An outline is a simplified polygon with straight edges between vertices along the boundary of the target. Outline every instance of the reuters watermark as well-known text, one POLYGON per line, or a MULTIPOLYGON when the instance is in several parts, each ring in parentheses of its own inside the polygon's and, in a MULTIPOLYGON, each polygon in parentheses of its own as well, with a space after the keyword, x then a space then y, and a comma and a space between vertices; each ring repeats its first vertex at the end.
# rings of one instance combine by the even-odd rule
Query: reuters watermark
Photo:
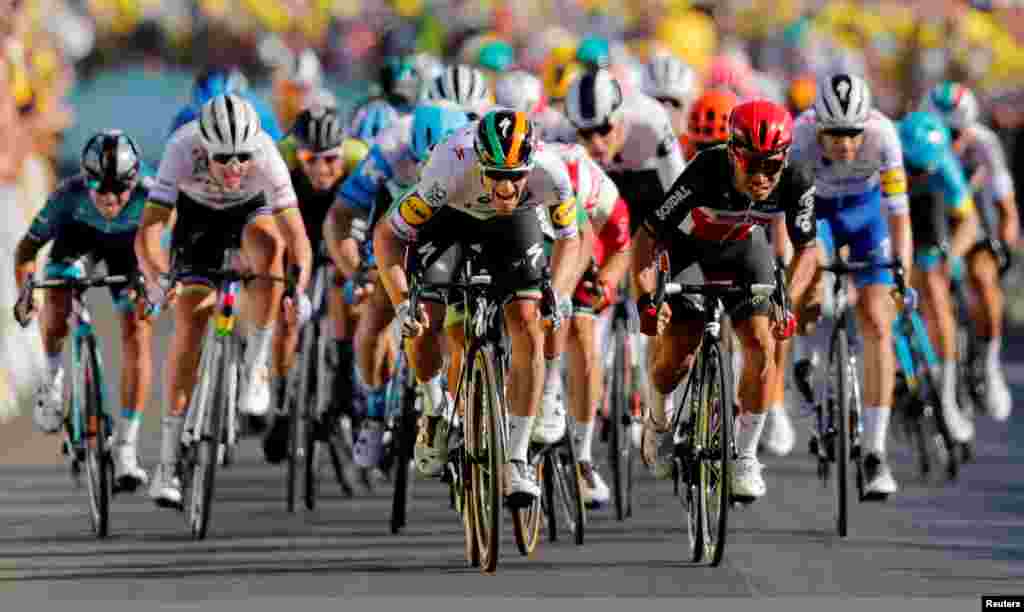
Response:
POLYGON ((988 610, 1019 610, 1024 611, 1024 595, 983 595, 981 598, 981 608, 983 611, 988 610))

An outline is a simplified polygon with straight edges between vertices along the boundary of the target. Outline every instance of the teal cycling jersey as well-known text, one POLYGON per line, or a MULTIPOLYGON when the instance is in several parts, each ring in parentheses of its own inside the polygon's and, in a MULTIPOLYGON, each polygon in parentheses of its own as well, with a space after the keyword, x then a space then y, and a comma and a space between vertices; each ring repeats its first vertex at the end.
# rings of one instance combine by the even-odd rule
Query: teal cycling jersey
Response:
POLYGON ((968 213, 973 207, 973 201, 969 185, 965 177, 962 166, 952 150, 948 150, 941 157, 934 171, 921 178, 914 177, 910 180, 909 191, 911 198, 927 195, 941 195, 944 205, 951 214, 960 215, 968 213))
POLYGON ((112 219, 105 218, 92 202, 84 174, 79 174, 64 180, 50 196, 42 210, 35 216, 28 232, 29 236, 34 240, 45 243, 57 238, 63 229, 71 225, 81 224, 92 228, 103 234, 120 234, 137 231, 154 173, 151 168, 143 165, 141 172, 141 178, 125 207, 112 219))

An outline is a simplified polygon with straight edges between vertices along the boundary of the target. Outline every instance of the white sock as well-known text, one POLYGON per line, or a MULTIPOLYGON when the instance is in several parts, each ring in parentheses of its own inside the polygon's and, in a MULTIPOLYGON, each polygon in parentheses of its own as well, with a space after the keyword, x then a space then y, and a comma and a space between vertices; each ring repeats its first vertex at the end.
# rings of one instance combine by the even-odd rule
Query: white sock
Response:
POLYGON ((426 401, 423 410, 424 415, 430 417, 441 416, 442 408, 444 400, 444 391, 442 387, 441 376, 440 372, 428 382, 423 383, 426 401))
POLYGON ((526 462, 531 433, 535 417, 525 417, 509 415, 509 454, 510 460, 526 462))
POLYGON ((247 339, 245 362, 246 366, 250 368, 254 368, 267 363, 271 350, 274 331, 274 326, 263 328, 256 327, 254 326, 247 339))
POLYGON ((942 362, 942 377, 941 381, 943 394, 942 398, 944 402, 948 398, 956 398, 956 363, 953 359, 942 362))
POLYGON ((47 354, 46 358, 48 369, 48 371, 52 378, 56 378, 63 369, 63 355, 61 351, 53 355, 47 354))
POLYGON ((749 413, 745 413, 739 417, 739 427, 736 433, 736 443, 738 456, 742 458, 756 458, 757 446, 764 426, 766 414, 764 413, 757 414, 749 413))
POLYGON ((545 394, 561 395, 562 391, 561 360, 560 356, 550 360, 546 360, 545 380, 544 385, 545 394))
POLYGON ((882 406, 866 407, 863 416, 863 443, 866 452, 881 456, 885 456, 885 446, 891 411, 890 407, 882 406))
POLYGON ((575 436, 577 457, 577 461, 582 462, 592 462, 592 442, 595 425, 595 421, 591 421, 584 423, 577 422, 575 436))
POLYGON ((983 349, 985 357, 985 365, 987 370, 997 371, 1000 367, 1001 338, 998 337, 985 340, 985 345, 983 349))
POLYGON ((163 465, 171 467, 175 466, 178 460, 179 456, 181 441, 181 437, 184 425, 184 416, 165 416, 162 420, 161 461, 163 465))
POLYGON ((130 418, 123 416, 118 420, 118 428, 116 436, 117 443, 128 445, 137 446, 138 440, 138 434, 142 420, 141 418, 130 418))

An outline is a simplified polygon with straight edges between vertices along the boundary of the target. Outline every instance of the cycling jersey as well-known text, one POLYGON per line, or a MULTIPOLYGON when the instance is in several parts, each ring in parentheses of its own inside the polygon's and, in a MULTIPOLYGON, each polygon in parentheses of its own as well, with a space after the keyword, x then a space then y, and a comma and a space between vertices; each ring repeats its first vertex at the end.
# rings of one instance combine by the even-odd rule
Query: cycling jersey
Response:
POLYGON ((338 198, 342 204, 363 216, 369 217, 374 207, 380 187, 392 183, 391 196, 397 195, 397 192, 415 184, 418 174, 418 165, 410 150, 412 135, 413 115, 407 114, 398 119, 388 128, 380 133, 365 157, 341 186, 338 192, 338 198))
POLYGON ((895 126, 886 116, 876 110, 872 110, 864 130, 864 139, 854 161, 847 163, 835 163, 825 157, 818 140, 818 130, 815 111, 810 109, 799 116, 794 127, 794 140, 790 155, 791 162, 808 164, 813 168, 818 199, 827 200, 868 193, 880 188, 883 203, 891 214, 906 214, 908 204, 906 175, 903 166, 902 148, 895 126))
POLYGON ((783 170, 778 185, 766 200, 757 202, 738 192, 733 185, 733 169, 725 144, 704 150, 697 155, 672 187, 661 205, 649 213, 642 221, 645 228, 660 240, 669 241, 680 235, 710 242, 740 241, 748 239, 756 226, 768 226, 777 215, 784 214, 788 231, 794 245, 803 246, 816 238, 815 191, 814 180, 809 168, 800 164, 789 164, 783 170))
MULTIPOLYGON (((352 138, 345 138, 340 147, 340 154, 344 161, 343 176, 347 177, 352 174, 361 161, 365 158, 368 152, 368 147, 366 143, 358 139, 352 138)), ((299 161, 297 156, 298 144, 293 135, 289 135, 278 141, 278 149, 288 168, 293 170, 299 166, 299 161)))
MULTIPOLYGON (((396 234, 405 241, 416 241, 418 229, 429 221, 439 209, 450 208, 464 215, 482 221, 489 220, 499 215, 493 207, 490 190, 485 187, 481 169, 474 148, 477 124, 474 122, 457 130, 434 150, 422 172, 415 190, 408 193, 390 213, 388 218, 396 234)), ((522 190, 519 208, 547 207, 549 211, 556 239, 564 239, 578 235, 576 201, 566 166, 559 156, 539 142, 533 154, 533 167, 522 190)))
POLYGON ((539 111, 532 114, 531 118, 537 130, 540 140, 547 142, 574 143, 577 138, 576 131, 566 116, 548 105, 539 111))
POLYGON ((948 150, 941 158, 934 171, 924 176, 912 178, 909 182, 909 191, 911 198, 928 196, 933 197, 940 197, 944 208, 948 213, 956 217, 965 217, 974 209, 973 199, 961 165, 952 150, 948 150))
POLYGON ((973 199, 961 166, 950 148, 941 158, 934 171, 921 177, 910 177, 910 212, 915 254, 915 264, 924 271, 929 271, 941 262, 943 250, 948 247, 948 215, 963 219, 974 211, 973 199))
MULTIPOLYGON (((274 111, 263 99, 249 92, 237 92, 233 95, 238 95, 252 104, 260 119, 261 128, 275 141, 279 140, 284 136, 274 111)), ((190 103, 181 109, 175 117, 167 135, 172 136, 178 129, 199 117, 201 106, 190 103)))
POLYGON ((962 163, 968 182, 973 183, 972 178, 980 172, 980 186, 974 190, 975 202, 979 209, 979 214, 984 215, 991 228, 997 227, 998 215, 995 209, 996 204, 1014 193, 1013 179, 1009 171, 1004 149, 997 135, 989 128, 980 124, 975 124, 965 130, 963 139, 966 143, 962 150, 956 151, 962 163))
POLYGON ((221 211, 245 205, 262 196, 266 199, 254 214, 274 212, 295 206, 297 200, 288 169, 271 137, 264 132, 257 137, 258 148, 239 189, 230 191, 223 188, 210 173, 208 155, 201 141, 197 120, 177 130, 168 143, 157 174, 156 182, 150 192, 150 202, 173 208, 181 194, 210 209, 221 211))
POLYGON ((58 238, 67 227, 74 225, 84 225, 92 228, 101 234, 119 234, 135 232, 139 225, 143 208, 153 182, 151 169, 143 165, 141 170, 142 178, 125 206, 114 219, 108 219, 101 214, 92 201, 85 176, 81 174, 65 179, 49 197, 44 207, 37 213, 30 226, 28 234, 33 240, 44 243, 58 238))

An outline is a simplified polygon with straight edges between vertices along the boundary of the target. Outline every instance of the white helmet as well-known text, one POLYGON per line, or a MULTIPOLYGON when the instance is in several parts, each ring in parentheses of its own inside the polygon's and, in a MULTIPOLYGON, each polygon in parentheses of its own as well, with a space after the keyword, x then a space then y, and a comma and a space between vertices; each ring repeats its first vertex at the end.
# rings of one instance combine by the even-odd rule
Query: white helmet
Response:
POLYGON ((697 92, 698 86, 696 72, 689 65, 673 55, 660 54, 653 57, 647 65, 644 73, 643 92, 649 96, 656 98, 669 98, 685 103, 694 98, 697 92))
POLYGON ((823 129, 864 129, 870 115, 872 104, 871 94, 867 84, 862 77, 846 73, 837 73, 823 79, 817 89, 817 95, 814 106, 818 126, 823 129))
POLYGON ((214 97, 203 106, 199 120, 199 129, 203 147, 211 154, 252 153, 258 149, 257 138, 261 132, 260 117, 249 102, 234 94, 225 94, 214 97))
POLYGON ((482 71, 464 64, 457 64, 446 67, 443 73, 434 79, 430 90, 429 99, 433 101, 448 102, 463 110, 469 111, 475 110, 487 101, 489 95, 487 79, 482 71))
POLYGON ((570 84, 566 99, 566 113, 571 123, 578 129, 584 129, 600 126, 609 122, 622 105, 623 97, 621 88, 617 80, 605 68, 596 71, 582 73, 570 84))
POLYGON ((516 70, 507 73, 498 79, 495 85, 495 101, 496 105, 527 113, 533 113, 541 102, 543 98, 543 85, 539 78, 529 72, 521 70, 516 70))
POLYGON ((951 81, 946 81, 933 86, 921 103, 920 110, 933 113, 943 119, 949 128, 956 130, 961 130, 968 127, 977 122, 979 114, 979 107, 978 102, 971 89, 959 83, 951 81))

